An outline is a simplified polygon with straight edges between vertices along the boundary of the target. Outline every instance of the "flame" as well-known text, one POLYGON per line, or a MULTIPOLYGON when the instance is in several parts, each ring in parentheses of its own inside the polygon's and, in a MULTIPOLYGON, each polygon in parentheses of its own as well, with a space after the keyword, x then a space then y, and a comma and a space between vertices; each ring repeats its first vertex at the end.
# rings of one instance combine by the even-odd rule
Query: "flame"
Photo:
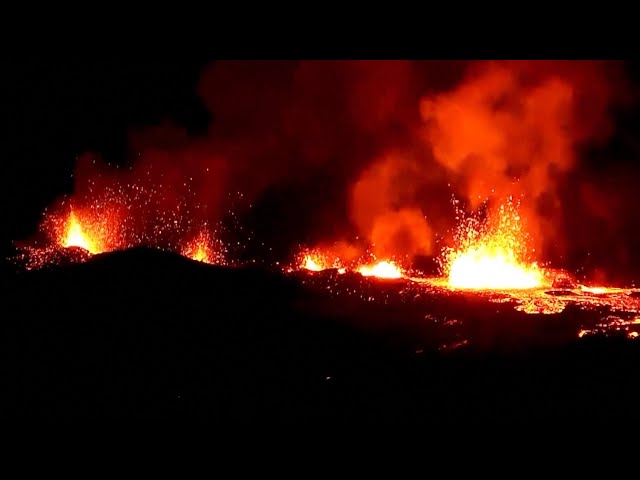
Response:
POLYGON ((73 247, 79 247, 93 254, 99 253, 103 250, 98 246, 98 242, 87 233, 78 219, 75 213, 73 210, 70 214, 66 224, 64 236, 60 243, 66 248, 73 247))
POLYGON ((356 271, 364 276, 372 276, 380 278, 396 279, 404 277, 403 276, 402 270, 394 263, 390 261, 380 261, 372 265, 363 265, 358 267, 356 271))
POLYGON ((501 206, 496 217, 497 222, 489 225, 481 225, 473 219, 464 223, 458 233, 460 248, 449 252, 446 261, 448 268, 448 286, 456 288, 486 290, 499 289, 530 289, 546 286, 545 272, 534 262, 529 263, 525 259, 526 236, 521 227, 517 208, 510 201, 501 206))

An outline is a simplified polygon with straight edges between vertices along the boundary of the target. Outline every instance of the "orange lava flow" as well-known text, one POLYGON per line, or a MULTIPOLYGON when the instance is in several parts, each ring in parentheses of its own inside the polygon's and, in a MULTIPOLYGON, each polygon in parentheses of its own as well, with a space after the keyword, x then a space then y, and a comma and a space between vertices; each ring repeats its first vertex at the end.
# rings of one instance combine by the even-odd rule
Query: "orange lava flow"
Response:
POLYGON ((474 220, 466 222, 458 233, 459 248, 450 251, 446 256, 445 264, 448 275, 448 286, 454 288, 484 290, 528 289, 543 287, 547 283, 544 271, 534 262, 527 262, 525 253, 526 236, 522 229, 517 210, 509 203, 500 207, 495 224, 480 225, 474 220))
POLYGON ((364 265, 360 266, 355 270, 363 276, 371 276, 381 278, 394 279, 403 278, 403 271, 394 263, 390 261, 380 261, 372 265, 364 265))
POLYGON ((70 214, 66 224, 63 237, 60 242, 62 246, 66 248, 73 247, 79 247, 93 254, 99 253, 103 251, 98 241, 92 237, 85 229, 78 219, 73 210, 70 214))

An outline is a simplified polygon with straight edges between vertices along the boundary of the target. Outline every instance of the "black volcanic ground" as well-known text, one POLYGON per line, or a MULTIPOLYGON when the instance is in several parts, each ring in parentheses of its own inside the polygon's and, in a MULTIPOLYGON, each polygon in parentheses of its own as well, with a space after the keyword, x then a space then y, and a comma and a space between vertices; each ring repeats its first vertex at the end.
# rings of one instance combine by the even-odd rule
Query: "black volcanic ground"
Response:
POLYGON ((614 337, 577 339, 576 331, 591 313, 569 308, 557 315, 528 315, 471 295, 441 295, 404 281, 381 281, 330 272, 286 275, 259 269, 229 269, 197 263, 169 253, 142 249, 97 256, 87 263, 33 272, 5 272, 0 340, 3 372, 2 417, 204 418, 222 422, 323 420, 387 422, 549 421, 559 417, 595 420, 626 420, 640 400, 637 372, 640 362, 640 341, 614 337))

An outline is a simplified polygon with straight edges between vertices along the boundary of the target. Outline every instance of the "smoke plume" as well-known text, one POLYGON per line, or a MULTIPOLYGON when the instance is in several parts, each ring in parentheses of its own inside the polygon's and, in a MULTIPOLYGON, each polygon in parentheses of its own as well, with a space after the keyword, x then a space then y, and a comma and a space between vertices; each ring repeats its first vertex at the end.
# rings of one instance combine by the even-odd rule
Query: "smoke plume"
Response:
POLYGON ((489 199, 502 200, 512 195, 522 199, 521 215, 525 218, 529 232, 536 246, 563 250, 562 220, 563 210, 558 192, 567 176, 578 166, 584 147, 596 145, 608 138, 612 131, 610 109, 614 103, 623 99, 618 78, 612 75, 617 65, 595 62, 482 62, 471 65, 463 81, 448 92, 423 97, 420 107, 424 125, 424 139, 432 148, 435 159, 448 170, 451 181, 473 209, 489 199))
POLYGON ((604 142, 612 132, 610 108, 624 98, 617 64, 609 62, 514 62, 304 61, 217 61, 203 72, 197 89, 212 118, 208 133, 195 137, 171 123, 131 131, 131 168, 113 169, 91 159, 81 161, 76 172, 76 191, 71 202, 89 204, 97 198, 119 197, 127 212, 126 244, 147 241, 159 235, 174 236, 194 235, 204 225, 213 225, 233 206, 230 199, 239 193, 262 216, 260 223, 247 216, 245 222, 259 224, 258 242, 291 246, 298 242, 359 239, 381 256, 433 255, 456 221, 451 208, 452 194, 462 198, 470 211, 489 201, 513 195, 523 198, 521 212, 538 250, 565 250, 564 214, 560 193, 567 177, 579 166, 584 148, 604 142))

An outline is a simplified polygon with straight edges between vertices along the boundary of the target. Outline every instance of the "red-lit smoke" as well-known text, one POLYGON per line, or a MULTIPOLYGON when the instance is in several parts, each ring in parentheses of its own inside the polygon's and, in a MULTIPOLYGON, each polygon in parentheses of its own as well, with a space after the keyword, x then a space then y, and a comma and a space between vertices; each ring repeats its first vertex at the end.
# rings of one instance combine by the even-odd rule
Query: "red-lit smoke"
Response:
POLYGON ((345 252, 355 258, 368 249, 380 259, 439 254, 438 242, 452 239, 451 230, 457 223, 450 201, 453 194, 463 199, 465 208, 473 210, 486 200, 521 197, 521 213, 536 249, 562 251, 567 247, 563 233, 564 213, 559 193, 567 176, 580 164, 582 148, 606 140, 612 131, 609 108, 624 97, 617 63, 580 61, 502 62, 314 61, 228 61, 214 63, 203 72, 197 89, 212 118, 208 133, 194 137, 172 123, 131 131, 129 167, 116 169, 84 156, 76 168, 76 189, 60 208, 71 209, 99 224, 118 218, 118 226, 108 228, 109 241, 116 249, 146 243, 184 251, 186 243, 214 227, 231 206, 230 197, 241 191, 248 205, 270 204, 263 211, 262 224, 279 226, 260 242, 296 243, 303 238, 309 244, 342 240, 345 252), (267 194, 274 189, 284 193, 275 200, 267 194))

